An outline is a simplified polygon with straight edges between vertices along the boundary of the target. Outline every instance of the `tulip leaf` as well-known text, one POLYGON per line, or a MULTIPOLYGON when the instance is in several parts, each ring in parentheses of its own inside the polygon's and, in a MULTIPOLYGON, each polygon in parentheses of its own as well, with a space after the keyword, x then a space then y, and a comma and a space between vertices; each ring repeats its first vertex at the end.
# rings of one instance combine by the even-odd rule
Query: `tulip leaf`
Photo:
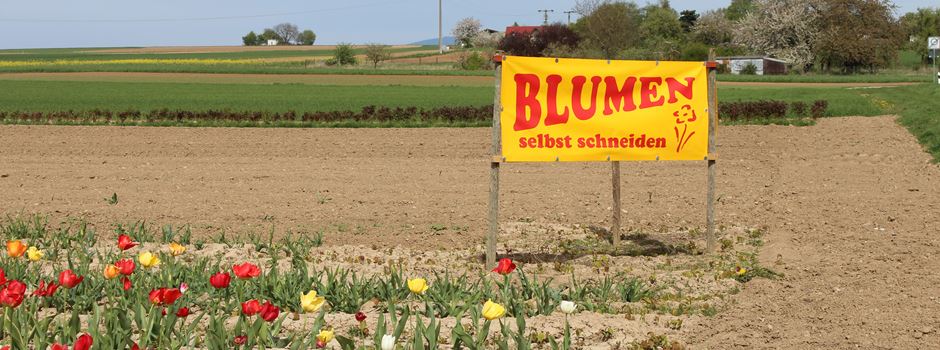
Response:
POLYGON ((385 314, 381 312, 378 317, 374 337, 374 342, 377 349, 381 349, 382 339, 386 334, 385 314))
POLYGON ((341 349, 346 350, 355 350, 356 346, 354 341, 351 339, 339 335, 335 337, 335 338, 340 345, 341 349))
POLYGON ((395 331, 393 335, 396 339, 400 339, 401 335, 406 327, 407 321, 410 316, 410 308, 405 307, 403 310, 401 317, 398 321, 395 331))

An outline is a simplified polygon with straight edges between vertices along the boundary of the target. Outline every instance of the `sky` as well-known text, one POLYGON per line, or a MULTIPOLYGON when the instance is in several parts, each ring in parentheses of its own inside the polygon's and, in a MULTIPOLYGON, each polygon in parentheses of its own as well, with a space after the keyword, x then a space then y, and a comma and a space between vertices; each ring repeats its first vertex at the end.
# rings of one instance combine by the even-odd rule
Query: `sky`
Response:
MULTIPOLYGON (((0 33, 0 49, 23 48, 215 45, 241 45, 241 36, 252 30, 257 32, 283 22, 295 23, 302 29, 312 29, 317 35, 317 44, 333 44, 338 42, 404 44, 437 37, 438 21, 438 2, 433 0, 366 0, 320 1, 287 0, 275 1, 221 0, 101 0, 85 1, 63 0, 54 1, 42 0, 18 1, 0 0, 0 33)), ((443 16, 445 37, 456 21, 466 17, 478 18, 485 27, 501 30, 517 21, 521 25, 542 23, 542 15, 538 9, 553 9, 548 19, 553 22, 567 22, 565 11, 573 7, 575 0, 530 1, 526 0, 443 0, 443 16)), ((726 6, 731 1, 671 0, 672 7, 678 10, 691 9, 701 12, 726 6)), ((919 7, 938 6, 937 0, 895 0, 901 14, 914 10, 919 7)), ((647 0, 638 0, 638 4, 644 5, 647 0)))

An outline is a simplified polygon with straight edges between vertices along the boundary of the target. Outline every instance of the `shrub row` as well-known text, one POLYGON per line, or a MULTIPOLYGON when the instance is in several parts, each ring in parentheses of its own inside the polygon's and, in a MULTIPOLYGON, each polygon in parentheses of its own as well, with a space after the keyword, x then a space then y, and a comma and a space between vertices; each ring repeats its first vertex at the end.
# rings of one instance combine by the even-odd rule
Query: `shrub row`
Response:
POLYGON ((144 112, 137 110, 112 111, 105 109, 95 109, 84 111, 56 111, 52 112, 0 111, 0 120, 17 121, 36 123, 70 122, 77 123, 152 123, 175 122, 179 123, 196 122, 252 122, 260 124, 286 122, 324 122, 322 123, 355 121, 368 122, 423 121, 478 123, 491 120, 493 107, 489 106, 467 106, 441 107, 426 109, 415 107, 389 107, 365 106, 359 112, 348 110, 344 111, 298 112, 294 111, 280 112, 213 110, 198 111, 159 109, 144 112))
POLYGON ((793 102, 789 103, 784 101, 766 100, 759 101, 723 102, 719 104, 719 115, 721 120, 730 121, 747 121, 759 118, 784 118, 788 117, 805 118, 809 117, 818 118, 826 116, 828 108, 828 101, 822 100, 818 100, 809 105, 804 102, 793 102))

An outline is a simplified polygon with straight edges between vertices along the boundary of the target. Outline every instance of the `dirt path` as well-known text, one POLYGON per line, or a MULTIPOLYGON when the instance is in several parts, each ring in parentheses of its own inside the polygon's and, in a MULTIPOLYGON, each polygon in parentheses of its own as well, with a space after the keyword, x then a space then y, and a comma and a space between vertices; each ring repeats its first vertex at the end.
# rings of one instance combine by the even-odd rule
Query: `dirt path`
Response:
MULTIPOLYGON (((361 244, 371 246, 396 245, 419 249, 451 249, 481 242, 486 223, 488 129, 274 129, 0 126, 0 214, 45 212, 54 217, 83 216, 103 230, 111 223, 146 219, 154 223, 193 224, 196 236, 224 230, 230 233, 265 232, 272 227, 324 230, 328 245, 361 244), (114 206, 104 201, 116 192, 121 200, 114 206)), ((940 261, 940 214, 940 172, 911 136, 890 117, 824 119, 814 127, 748 126, 722 127, 719 140, 719 225, 768 228, 767 244, 761 257, 765 264, 786 275, 780 280, 756 280, 744 286, 732 309, 688 325, 689 341, 695 349, 753 348, 834 349, 930 348, 940 342, 940 261)), ((502 199, 504 224, 519 221, 604 225, 609 215, 609 165, 597 163, 570 164, 511 164, 504 166, 502 199)), ((704 167, 701 163, 627 163, 623 168, 625 224, 630 231, 703 226, 704 167)))

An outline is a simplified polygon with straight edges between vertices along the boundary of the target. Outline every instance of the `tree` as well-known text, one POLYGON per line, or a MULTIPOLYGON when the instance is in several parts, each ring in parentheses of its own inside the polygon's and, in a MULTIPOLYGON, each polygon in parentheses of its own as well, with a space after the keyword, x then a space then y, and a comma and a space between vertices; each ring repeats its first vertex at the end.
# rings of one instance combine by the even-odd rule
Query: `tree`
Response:
POLYGON ((895 7, 889 0, 823 0, 820 9, 820 17, 819 40, 816 46, 816 53, 823 67, 828 70, 837 67, 846 73, 853 73, 863 69, 872 71, 889 66, 897 60, 897 53, 905 39, 901 27, 893 15, 895 7))
POLYGON ((462 46, 467 47, 471 46, 474 38, 481 32, 481 25, 479 21, 471 17, 460 20, 454 27, 452 33, 457 40, 462 46))
POLYGON ((313 31, 308 29, 309 30, 304 30, 299 36, 299 44, 304 45, 312 45, 315 43, 316 39, 316 35, 313 31))
POLYGON ((726 18, 732 21, 737 21, 743 19, 748 13, 757 9, 757 5, 755 0, 732 0, 731 4, 727 8, 724 12, 726 16, 726 18))
POLYGON ((354 65, 358 63, 353 50, 351 44, 347 43, 340 43, 335 46, 333 57, 327 61, 327 64, 332 65, 338 64, 339 65, 354 65))
POLYGON ((689 33, 695 25, 698 20, 701 16, 694 10, 685 10, 680 13, 679 21, 684 32, 689 33))
POLYGON ((499 49, 512 55, 521 56, 538 57, 543 56, 547 53, 549 49, 560 49, 564 51, 569 51, 577 48, 581 39, 579 35, 569 27, 560 23, 555 23, 550 25, 540 27, 530 33, 513 33, 503 38, 498 45, 499 49))
POLYGON ((277 34, 273 29, 267 28, 266 28, 259 37, 261 43, 265 43, 269 40, 275 40, 279 42, 277 43, 283 43, 284 39, 277 34))
POLYGON ((500 41, 504 36, 502 33, 496 32, 492 33, 482 32, 472 40, 472 46, 478 48, 488 48, 492 49, 497 47, 500 41))
POLYGON ((289 44, 297 42, 300 32, 297 26, 291 23, 284 22, 273 27, 273 31, 274 31, 284 44, 289 44))
POLYGON ((601 52, 604 58, 611 59, 617 57, 618 53, 627 48, 635 46, 639 40, 640 11, 634 3, 612 2, 614 3, 604 2, 597 7, 589 15, 581 17, 574 26, 575 31, 585 40, 588 46, 601 52))
POLYGON ((255 32, 251 31, 248 34, 242 37, 243 43, 246 46, 253 46, 258 44, 259 39, 255 32))
POLYGON ((904 15, 900 18, 900 24, 906 38, 909 39, 906 44, 909 49, 920 53, 922 63, 927 63, 928 59, 927 52, 923 49, 926 42, 929 37, 940 36, 940 8, 936 9, 926 8, 920 8, 915 12, 911 12, 904 15))
POLYGON ((369 61, 373 62, 374 68, 377 68, 378 63, 390 59, 391 55, 388 45, 379 44, 375 43, 371 43, 365 45, 365 55, 369 61))
POLYGON ((642 9, 642 21, 640 25, 640 29, 644 39, 648 42, 656 42, 664 40, 670 40, 678 38, 682 32, 682 25, 679 20, 679 17, 675 10, 669 6, 669 2, 665 0, 661 0, 659 4, 650 4, 642 9))
POLYGON ((819 24, 820 15, 818 9, 821 0, 757 0, 755 9, 751 11, 735 26, 733 43, 743 46, 755 54, 764 55, 778 58, 788 62, 794 66, 804 70, 812 66, 815 61, 815 50, 819 36, 819 24))
POLYGON ((697 20, 692 30, 694 40, 713 46, 717 46, 725 44, 731 43, 733 39, 734 29, 735 24, 725 16, 725 10, 713 10, 707 12, 697 20))

